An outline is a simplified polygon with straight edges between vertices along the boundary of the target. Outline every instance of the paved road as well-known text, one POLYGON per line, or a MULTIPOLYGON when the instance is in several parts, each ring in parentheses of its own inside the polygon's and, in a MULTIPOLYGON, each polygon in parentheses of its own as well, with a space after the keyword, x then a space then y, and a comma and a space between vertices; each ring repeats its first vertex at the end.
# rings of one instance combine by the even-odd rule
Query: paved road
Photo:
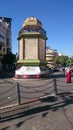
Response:
MULTIPOLYGON (((42 102, 39 101, 31 105, 35 105, 31 109, 25 112, 23 110, 23 112, 19 117, 17 116, 13 118, 15 119, 6 120, 8 121, 2 122, 0 124, 0 130, 73 130, 73 93, 61 93, 63 94, 59 95, 54 99, 49 101, 50 100, 45 100, 42 102)), ((2 83, 2 87, 3 85, 5 86, 6 84, 6 88, 8 86, 12 87, 8 84, 11 83, 15 85, 17 81, 23 85, 24 84, 28 86, 28 85, 33 86, 38 86, 42 84, 45 87, 44 85, 49 82, 47 81, 50 80, 54 77, 55 77, 59 80, 63 82, 61 82, 62 86, 64 81, 65 83, 65 78, 61 72, 59 73, 54 73, 54 76, 51 76, 51 78, 44 80, 46 79, 28 80, 22 80, 6 79, 0 79, 0 83, 2 83), (2 82, 5 82, 5 84, 3 83, 2 82)), ((72 87, 73 83, 70 84, 72 87)), ((69 84, 66 85, 69 86, 69 84)), ((0 86, 1 88, 1 84, 0 86)), ((73 78, 72 79, 73 81, 73 78)))

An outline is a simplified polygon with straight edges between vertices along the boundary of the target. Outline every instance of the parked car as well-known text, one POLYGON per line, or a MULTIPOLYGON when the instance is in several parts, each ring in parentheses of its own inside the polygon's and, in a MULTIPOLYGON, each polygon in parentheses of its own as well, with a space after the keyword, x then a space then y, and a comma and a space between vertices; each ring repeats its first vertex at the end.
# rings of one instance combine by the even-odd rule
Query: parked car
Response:
POLYGON ((60 71, 59 70, 59 68, 58 67, 54 67, 54 72, 60 71))
POLYGON ((71 67, 71 72, 73 72, 73 67, 71 67))

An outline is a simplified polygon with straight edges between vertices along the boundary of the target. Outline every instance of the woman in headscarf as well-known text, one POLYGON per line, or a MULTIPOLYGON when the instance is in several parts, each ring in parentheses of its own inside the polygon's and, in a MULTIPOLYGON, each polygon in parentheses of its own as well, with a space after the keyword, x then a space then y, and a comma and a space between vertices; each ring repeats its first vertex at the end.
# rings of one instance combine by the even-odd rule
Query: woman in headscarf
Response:
POLYGON ((66 81, 67 83, 71 83, 71 71, 70 66, 68 69, 67 67, 66 74, 66 81))

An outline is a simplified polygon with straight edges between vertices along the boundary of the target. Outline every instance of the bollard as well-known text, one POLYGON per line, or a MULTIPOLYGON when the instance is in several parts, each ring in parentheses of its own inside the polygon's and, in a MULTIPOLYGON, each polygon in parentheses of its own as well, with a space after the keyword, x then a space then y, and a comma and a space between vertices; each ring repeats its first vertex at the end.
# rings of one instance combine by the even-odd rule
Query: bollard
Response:
POLYGON ((53 81, 54 83, 54 87, 55 95, 57 95, 57 88, 56 79, 54 77, 53 81))
POLYGON ((20 90, 19 83, 17 83, 17 95, 18 105, 21 105, 20 93, 20 90))

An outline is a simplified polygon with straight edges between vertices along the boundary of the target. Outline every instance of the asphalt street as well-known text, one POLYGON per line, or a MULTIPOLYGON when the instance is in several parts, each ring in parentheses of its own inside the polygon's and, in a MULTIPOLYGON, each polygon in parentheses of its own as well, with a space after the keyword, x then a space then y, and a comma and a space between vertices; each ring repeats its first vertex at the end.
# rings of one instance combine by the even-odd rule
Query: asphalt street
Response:
MULTIPOLYGON (((71 89, 69 92, 69 88, 73 86, 73 76, 72 78, 72 82, 70 84, 66 84, 66 80, 65 77, 62 72, 57 72, 52 75, 47 79, 30 79, 20 80, 16 80, 12 78, 6 78, 0 79, 0 88, 5 89, 5 87, 8 87, 8 89, 12 86, 14 85, 15 86, 17 82, 21 84, 22 85, 33 87, 34 86, 41 86, 43 85, 45 89, 47 83, 53 79, 54 78, 56 78, 58 83, 60 82, 60 86, 64 87, 62 88, 68 91, 66 91, 66 92, 62 90, 62 93, 59 92, 57 96, 53 99, 51 100, 47 99, 42 101, 38 101, 34 103, 27 105, 31 108, 22 111, 22 114, 18 115, 13 118, 7 118, 9 119, 1 122, 0 123, 0 130, 73 130, 73 94, 71 89)), ((25 105, 22 106, 25 108, 25 105)))

